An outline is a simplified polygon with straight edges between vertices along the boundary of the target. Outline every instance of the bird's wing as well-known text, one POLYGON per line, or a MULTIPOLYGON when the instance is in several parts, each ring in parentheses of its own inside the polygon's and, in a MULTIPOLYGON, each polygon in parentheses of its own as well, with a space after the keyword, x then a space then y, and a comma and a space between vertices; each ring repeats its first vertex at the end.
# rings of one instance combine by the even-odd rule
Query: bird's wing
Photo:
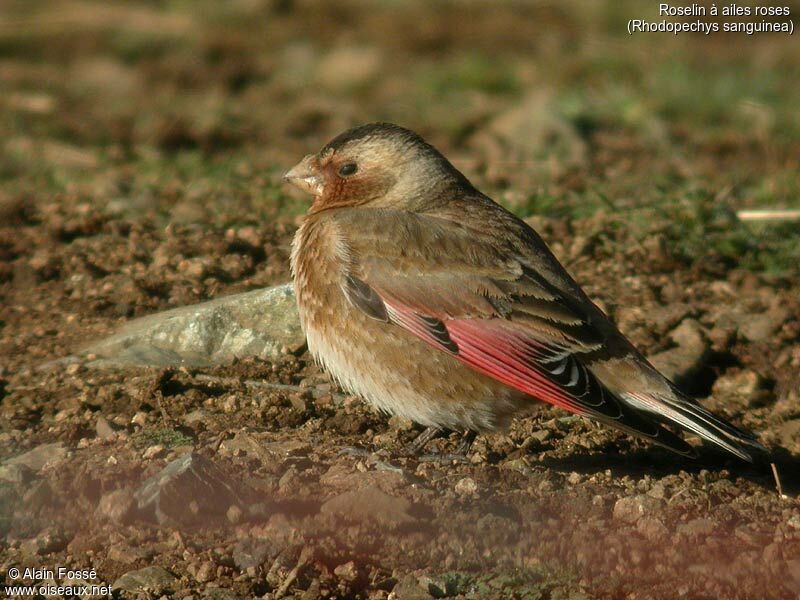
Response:
POLYGON ((590 314, 540 274, 528 259, 490 237, 451 221, 409 213, 352 210, 336 215, 348 265, 340 285, 352 306, 375 319, 393 323, 472 368, 529 395, 578 414, 590 416, 634 434, 640 435, 686 455, 692 448, 645 413, 634 408, 604 386, 587 365, 589 358, 602 354, 607 336, 596 326, 590 314))

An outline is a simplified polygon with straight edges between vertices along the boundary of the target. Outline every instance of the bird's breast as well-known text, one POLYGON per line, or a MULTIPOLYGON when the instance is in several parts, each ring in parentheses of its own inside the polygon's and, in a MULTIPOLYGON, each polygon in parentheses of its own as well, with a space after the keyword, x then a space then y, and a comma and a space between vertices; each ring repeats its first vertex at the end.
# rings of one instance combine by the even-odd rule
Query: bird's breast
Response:
POLYGON ((307 218, 298 230, 293 240, 291 256, 291 266, 296 296, 301 313, 305 313, 316 306, 322 304, 322 296, 328 294, 332 285, 339 274, 340 268, 330 245, 330 237, 325 230, 325 226, 312 219, 307 218))
POLYGON ((309 351, 328 373, 345 389, 360 396, 383 411, 404 416, 420 423, 454 428, 491 429, 504 422, 517 407, 517 394, 502 384, 470 369, 447 353, 433 348, 398 326, 371 318, 349 303, 340 285, 353 260, 346 243, 332 224, 325 223, 312 216, 305 221, 295 236, 291 260, 294 282, 301 322, 307 338, 309 351))

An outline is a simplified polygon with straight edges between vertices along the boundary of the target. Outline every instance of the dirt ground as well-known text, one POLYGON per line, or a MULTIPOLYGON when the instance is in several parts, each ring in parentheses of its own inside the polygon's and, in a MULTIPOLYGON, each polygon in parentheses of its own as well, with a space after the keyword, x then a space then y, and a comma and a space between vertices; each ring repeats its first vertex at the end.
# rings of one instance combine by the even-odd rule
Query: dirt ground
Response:
POLYGON ((625 22, 643 11, 641 3, 315 2, 272 1, 98 3, 4 1, 0 14, 0 253, 0 570, 6 585, 32 582, 11 577, 11 567, 96 569, 98 583, 118 584, 119 597, 230 598, 793 598, 800 597, 800 228, 796 223, 747 224, 736 218, 739 209, 800 208, 800 57, 795 36, 626 36, 625 22), (271 363, 252 359, 210 369, 93 369, 80 362, 58 362, 134 317, 289 280, 288 247, 305 203, 281 184, 280 174, 348 125, 380 119, 396 121, 421 131, 482 189, 529 220, 592 296, 648 356, 669 356, 683 389, 772 448, 785 490, 779 495, 768 467, 747 465, 707 450, 694 462, 544 406, 503 434, 478 437, 465 461, 450 460, 458 435, 436 439, 421 456, 406 456, 403 449, 420 428, 380 414, 333 386, 303 350, 271 363), (205 483, 162 486, 158 509, 142 500, 145 482, 175 460, 205 483))

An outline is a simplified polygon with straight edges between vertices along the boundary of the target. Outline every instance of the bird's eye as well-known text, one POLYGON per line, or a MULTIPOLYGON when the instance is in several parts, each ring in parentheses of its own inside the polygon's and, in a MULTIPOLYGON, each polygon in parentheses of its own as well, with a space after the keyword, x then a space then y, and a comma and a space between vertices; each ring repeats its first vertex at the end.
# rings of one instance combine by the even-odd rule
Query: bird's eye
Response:
POLYGON ((347 162, 340 167, 338 172, 340 176, 346 177, 352 175, 357 172, 357 167, 356 163, 352 162, 347 162))

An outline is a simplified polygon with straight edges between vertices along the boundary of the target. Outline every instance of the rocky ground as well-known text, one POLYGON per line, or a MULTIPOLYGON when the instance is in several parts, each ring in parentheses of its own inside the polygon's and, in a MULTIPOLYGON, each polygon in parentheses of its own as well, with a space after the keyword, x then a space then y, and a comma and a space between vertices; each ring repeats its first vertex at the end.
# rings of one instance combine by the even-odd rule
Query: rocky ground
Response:
POLYGON ((0 572, 11 585, 10 568, 90 568, 121 597, 230 598, 794 598, 800 596, 800 243, 796 222, 749 226, 735 217, 742 208, 798 207, 800 62, 792 38, 750 37, 743 56, 738 38, 676 39, 623 36, 624 22, 639 4, 589 10, 584 3, 520 5, 514 10, 477 2, 456 13, 446 4, 345 2, 335 9, 312 3, 242 1, 219 5, 69 3, 7 3, 0 32, 3 138, 0 170, 0 572), (95 366, 88 360, 62 361, 136 317, 288 281, 288 247, 304 202, 280 185, 280 173, 347 125, 377 118, 396 120, 428 134, 480 187, 529 220, 588 291, 641 349, 707 407, 755 433, 774 451, 784 490, 779 494, 769 467, 746 465, 709 451, 693 462, 543 405, 503 434, 479 437, 464 461, 442 460, 458 443, 457 435, 434 440, 421 456, 402 452, 420 428, 376 413, 332 385, 297 343, 270 359, 245 357, 231 364, 202 367, 95 366))

